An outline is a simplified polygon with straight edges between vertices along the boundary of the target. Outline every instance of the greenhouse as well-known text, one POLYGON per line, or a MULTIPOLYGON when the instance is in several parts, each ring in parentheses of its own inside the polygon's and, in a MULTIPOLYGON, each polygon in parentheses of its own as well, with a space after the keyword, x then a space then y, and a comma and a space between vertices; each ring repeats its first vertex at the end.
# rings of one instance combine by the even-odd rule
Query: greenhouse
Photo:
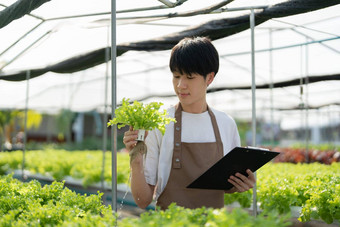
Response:
POLYGON ((40 0, 0 0, 0 226, 340 226, 340 0, 260 0, 256 1, 244 0, 142 0, 138 1, 40 0), (248 145, 261 151, 278 152, 276 156, 254 171, 256 182, 246 192, 223 193, 224 203, 222 208, 201 207, 190 208, 173 203, 165 210, 159 208, 155 196, 147 207, 140 207, 134 197, 131 169, 133 158, 124 142, 131 124, 111 121, 116 117, 125 117, 131 107, 153 110, 140 115, 141 121, 159 122, 148 127, 149 133, 155 128, 164 135, 168 125, 176 125, 179 119, 160 119, 181 100, 174 91, 174 76, 169 66, 172 50, 178 42, 187 37, 208 37, 218 52, 219 62, 218 74, 206 88, 206 102, 211 108, 229 116, 235 121, 240 139, 240 146, 249 150, 248 145))

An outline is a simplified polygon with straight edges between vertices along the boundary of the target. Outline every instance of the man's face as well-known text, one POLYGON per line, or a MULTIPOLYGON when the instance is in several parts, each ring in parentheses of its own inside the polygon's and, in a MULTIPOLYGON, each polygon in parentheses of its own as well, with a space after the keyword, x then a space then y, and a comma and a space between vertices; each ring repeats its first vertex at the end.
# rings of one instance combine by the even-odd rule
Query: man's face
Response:
POLYGON ((197 105, 201 105, 203 102, 205 105, 206 99, 206 90, 209 83, 208 80, 208 76, 205 80, 203 76, 196 73, 192 73, 191 75, 185 74, 181 74, 178 72, 173 72, 173 84, 174 90, 180 101, 185 111, 185 107, 189 108, 194 107, 197 105))

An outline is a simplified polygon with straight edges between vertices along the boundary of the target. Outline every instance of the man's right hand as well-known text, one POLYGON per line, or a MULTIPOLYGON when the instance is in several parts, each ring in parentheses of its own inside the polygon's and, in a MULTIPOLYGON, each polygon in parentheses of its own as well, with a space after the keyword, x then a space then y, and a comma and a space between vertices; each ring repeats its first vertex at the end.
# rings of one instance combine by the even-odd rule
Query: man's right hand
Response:
POLYGON ((130 126, 129 130, 124 133, 123 142, 126 148, 129 152, 135 147, 137 143, 136 139, 138 138, 138 130, 133 130, 132 126, 130 126))

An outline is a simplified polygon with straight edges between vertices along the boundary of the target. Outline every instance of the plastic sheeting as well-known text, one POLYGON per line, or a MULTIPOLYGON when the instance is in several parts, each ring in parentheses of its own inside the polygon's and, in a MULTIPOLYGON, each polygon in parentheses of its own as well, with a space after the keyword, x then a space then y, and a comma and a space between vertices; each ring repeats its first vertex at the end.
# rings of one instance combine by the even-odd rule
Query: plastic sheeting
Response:
MULTIPOLYGON (((1 41, 0 46, 0 61, 1 75, 21 75, 21 79, 26 79, 26 69, 44 69, 43 73, 32 70, 30 76, 43 75, 29 80, 29 107, 44 112, 56 112, 63 108, 68 108, 74 111, 87 111, 92 110, 103 111, 106 75, 111 76, 105 62, 105 50, 109 45, 109 19, 110 1, 102 1, 96 4, 91 1, 69 1, 60 0, 48 2, 31 12, 31 16, 27 15, 8 24, 0 30, 1 41), (82 68, 82 58, 87 59, 88 53, 97 54, 95 61, 82 68), (58 66, 66 66, 66 70, 56 70, 58 66), (70 64, 69 59, 78 60, 70 64), (38 18, 45 18, 44 23, 38 18)), ((338 116, 338 111, 336 105, 339 101, 340 93, 340 83, 336 76, 340 71, 340 43, 339 38, 340 10, 338 1, 331 1, 334 6, 323 8, 320 2, 313 5, 303 3, 305 7, 319 7, 324 9, 312 11, 305 9, 306 13, 273 19, 269 19, 255 28, 255 42, 256 82, 257 86, 267 86, 274 82, 274 90, 264 89, 255 91, 258 117, 267 119, 274 113, 274 120, 282 122, 290 118, 289 112, 283 112, 279 110, 308 106, 321 107, 326 106, 325 115, 338 116), (334 80, 324 80, 306 85, 305 77, 334 76, 334 80), (293 86, 278 88, 275 83, 295 81, 293 86), (335 104, 335 108, 329 108, 335 104)), ((117 45, 135 47, 147 40, 157 41, 161 37, 171 37, 184 31, 191 31, 201 24, 206 24, 207 28, 214 28, 212 21, 230 21, 234 18, 244 18, 243 28, 232 33, 230 28, 226 29, 231 35, 213 40, 220 54, 221 68, 210 89, 220 91, 207 94, 211 106, 218 108, 236 117, 251 118, 251 90, 240 89, 226 90, 220 88, 251 87, 250 36, 248 20, 249 10, 231 11, 186 17, 151 17, 173 13, 182 13, 207 7, 222 1, 186 1, 175 8, 119 13, 123 10, 142 7, 154 7, 162 4, 157 1, 125 1, 117 4, 117 45)), ((171 74, 168 68, 169 51, 167 46, 164 50, 152 51, 136 51, 132 49, 117 58, 117 101, 124 97, 146 101, 163 101, 166 107, 176 103, 171 84, 171 74)), ((26 81, 16 82, 0 80, 0 109, 11 108, 24 108, 26 95, 26 81)), ((254 6, 254 1, 242 1, 235 0, 227 5, 227 9, 254 6)), ((280 1, 256 1, 256 5, 280 5, 280 1)), ((1 0, 0 5, 10 6, 14 1, 1 0)), ((301 1, 290 1, 282 4, 293 4, 301 1)), ((258 9, 257 14, 265 12, 258 9)), ((257 16, 254 21, 261 22, 257 16)), ((299 6, 293 10, 302 10, 299 6)), ((110 96, 106 103, 111 103, 110 96)), ((109 87, 108 94, 112 94, 109 87)))

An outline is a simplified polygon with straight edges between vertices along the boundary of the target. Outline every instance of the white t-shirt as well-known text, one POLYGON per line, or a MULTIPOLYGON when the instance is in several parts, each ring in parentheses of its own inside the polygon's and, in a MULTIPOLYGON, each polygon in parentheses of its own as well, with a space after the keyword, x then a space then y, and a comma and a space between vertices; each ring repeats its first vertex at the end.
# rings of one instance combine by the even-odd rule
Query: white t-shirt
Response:
MULTIPOLYGON (((166 128, 164 137, 159 130, 154 130, 150 131, 145 141, 147 148, 147 154, 144 158, 144 172, 147 184, 154 185, 156 186, 155 200, 157 200, 159 196, 164 189, 167 183, 170 174, 174 144, 174 122, 171 122, 166 128)), ((186 143, 209 142, 214 142, 216 141, 209 113, 207 111, 200 114, 195 114, 184 112, 182 112, 182 124, 181 141, 186 143)), ((220 133, 223 146, 224 156, 232 149, 237 146, 240 146, 240 138, 235 121, 228 115, 212 108, 211 109, 215 116, 220 133)), ((170 117, 174 117, 175 113, 175 107, 172 107, 167 110, 170 117)))

